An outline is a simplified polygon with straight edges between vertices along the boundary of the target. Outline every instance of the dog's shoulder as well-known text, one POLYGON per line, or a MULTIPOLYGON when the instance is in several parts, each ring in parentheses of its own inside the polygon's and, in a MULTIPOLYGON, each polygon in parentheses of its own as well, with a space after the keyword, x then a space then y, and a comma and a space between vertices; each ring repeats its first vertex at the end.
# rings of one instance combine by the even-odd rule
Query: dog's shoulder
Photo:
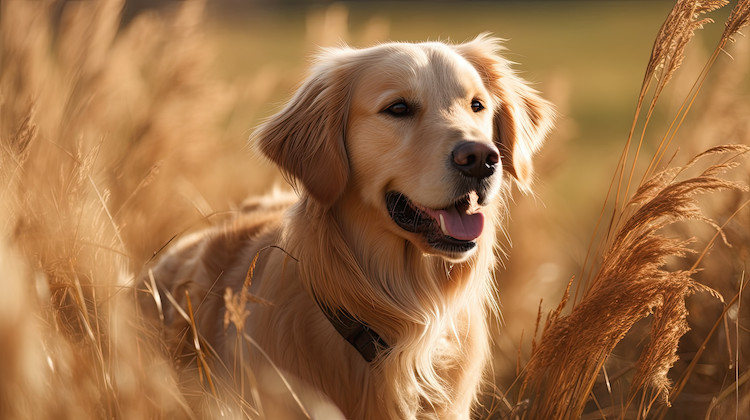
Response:
POLYGON ((259 238, 272 236, 280 229, 286 210, 297 201, 297 197, 290 193, 274 191, 267 195, 246 200, 234 215, 214 225, 182 237, 163 254, 150 269, 154 276, 159 275, 156 281, 169 281, 180 284, 190 279, 200 282, 214 282, 231 267, 249 265, 237 260, 247 257, 247 252, 264 245, 259 238))
POLYGON ((169 329, 185 323, 180 311, 185 312, 190 305, 199 313, 197 318, 211 318, 217 316, 209 314, 220 308, 225 290, 241 288, 255 254, 265 247, 274 244, 278 237, 286 210, 298 199, 291 194, 274 192, 268 195, 247 200, 234 215, 211 226, 181 237, 151 264, 146 268, 138 281, 138 287, 145 291, 139 299, 141 308, 146 312, 159 317, 169 329), (154 309, 158 309, 160 315, 153 314, 154 309))

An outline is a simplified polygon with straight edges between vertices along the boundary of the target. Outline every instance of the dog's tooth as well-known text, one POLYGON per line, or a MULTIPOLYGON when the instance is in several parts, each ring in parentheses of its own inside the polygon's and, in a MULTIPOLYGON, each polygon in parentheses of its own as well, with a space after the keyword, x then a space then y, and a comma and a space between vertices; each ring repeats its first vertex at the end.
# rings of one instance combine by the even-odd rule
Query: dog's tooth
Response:
POLYGON ((445 223, 444 218, 442 214, 439 214, 439 222, 441 230, 443 234, 448 235, 448 232, 445 226, 445 223))

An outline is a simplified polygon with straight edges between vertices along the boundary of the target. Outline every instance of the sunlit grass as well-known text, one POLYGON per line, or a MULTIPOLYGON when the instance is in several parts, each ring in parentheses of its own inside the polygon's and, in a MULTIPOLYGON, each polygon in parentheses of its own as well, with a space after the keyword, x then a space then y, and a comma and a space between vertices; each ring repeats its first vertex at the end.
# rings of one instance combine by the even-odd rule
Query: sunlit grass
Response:
MULTIPOLYGON (((345 41, 360 47, 385 40, 468 39, 485 30, 507 38, 508 55, 543 94, 556 103, 562 117, 538 163, 537 195, 518 198, 509 224, 514 245, 506 268, 498 274, 506 324, 498 329, 495 373, 497 394, 505 394, 525 364, 541 297, 543 312, 554 308, 570 276, 580 273, 592 232, 631 122, 651 44, 672 2, 651 2, 447 3, 362 3, 282 9, 211 10, 205 21, 199 4, 185 4, 176 14, 148 12, 119 29, 118 5, 90 2, 66 4, 61 13, 55 7, 19 2, 2 3, 0 90, 0 266, 5 274, 0 281, 0 372, 0 418, 153 418, 198 417, 237 406, 254 414, 253 402, 222 401, 221 383, 197 381, 192 371, 174 371, 172 353, 138 322, 126 297, 133 290, 128 283, 173 238, 231 212, 246 197, 283 183, 273 168, 252 156, 245 143, 251 128, 277 109, 303 78, 308 59, 318 46, 345 41)), ((712 413, 732 415, 733 382, 747 379, 747 297, 740 306, 724 308, 718 300, 698 297, 688 302, 693 330, 681 341, 674 372, 704 372, 685 376, 683 395, 668 412, 678 417, 706 410, 713 396, 712 413), (689 362, 716 324, 699 366, 689 362)), ((678 139, 680 162, 718 143, 748 143, 747 42, 724 47, 737 61, 722 53, 678 139)), ((746 198, 730 194, 701 202, 701 207, 725 229, 731 248, 718 241, 701 265, 706 271, 697 278, 720 292, 728 303, 739 292, 750 248, 748 211, 731 214, 746 198)), ((703 32, 656 109, 641 155, 650 158, 673 115, 708 57, 701 46, 714 42, 723 28, 718 24, 703 32)), ((585 412, 618 414, 618 389, 625 393, 635 365, 632 356, 649 333, 637 323, 609 361, 619 369, 600 374, 585 412)), ((511 391, 504 402, 492 402, 502 413, 519 402, 511 391)), ((674 234, 710 237, 714 232, 685 227, 674 234)), ((746 403, 747 386, 733 390, 746 403)), ((729 12, 728 8, 712 16, 720 23, 729 12)))

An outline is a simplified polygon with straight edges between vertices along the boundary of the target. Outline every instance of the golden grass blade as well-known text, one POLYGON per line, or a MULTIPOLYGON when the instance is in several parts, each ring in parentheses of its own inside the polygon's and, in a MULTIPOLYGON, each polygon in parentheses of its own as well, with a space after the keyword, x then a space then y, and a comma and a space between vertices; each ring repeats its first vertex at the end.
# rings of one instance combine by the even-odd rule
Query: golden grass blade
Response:
POLYGON ((271 358, 254 339, 245 333, 242 333, 241 336, 244 340, 252 345, 266 360, 281 380, 289 393, 293 398, 298 407, 308 419, 312 418, 304 405, 284 374, 273 362, 271 358))
POLYGON ((148 284, 149 288, 149 292, 153 297, 157 310, 160 322, 163 326, 164 320, 164 314, 162 304, 161 296, 151 269, 148 270, 148 275, 150 283, 148 284))
POLYGON ((204 373, 200 376, 201 380, 205 377, 209 385, 211 391, 215 398, 219 398, 213 382, 211 369, 202 350, 200 342, 200 338, 193 314, 194 314, 189 292, 186 289, 185 294, 187 306, 187 311, 193 336, 193 343, 197 358, 199 371, 204 373))
MULTIPOLYGON (((707 344, 719 327, 730 309, 739 299, 741 295, 747 287, 748 282, 745 282, 739 292, 726 304, 724 309, 717 319, 713 326, 707 334, 688 366, 673 387, 669 397, 671 402, 674 402, 684 388, 690 376, 694 370, 701 357, 707 348, 707 344)), ((667 411, 663 407, 658 414, 657 418, 661 419, 665 418, 667 411)))
POLYGON ((119 241, 122 250, 127 249, 126 245, 120 233, 120 229, 118 225, 115 221, 106 203, 106 201, 97 187, 96 184, 90 174, 88 174, 87 177, 89 181, 101 204, 102 208, 105 212, 111 224, 118 241, 119 241))
MULTIPOLYGON (((741 383, 747 380, 746 377, 750 371, 746 372, 742 377, 739 376, 740 366, 740 342, 739 338, 736 342, 736 349, 734 362, 735 376, 735 385, 734 389, 735 393, 735 402, 736 410, 739 411, 740 404, 739 389, 741 383)), ((736 314, 735 329, 735 337, 740 338, 740 318, 742 311, 742 290, 744 286, 745 278, 744 271, 742 277, 740 280, 740 288, 736 314)), ((731 345, 727 347, 731 348, 731 345)))
POLYGON ((706 245, 701 253, 698 257, 695 262, 691 268, 691 270, 696 270, 703 260, 706 255, 713 245, 718 237, 722 234, 724 227, 742 210, 750 204, 750 200, 748 200, 738 207, 738 208, 725 222, 709 241, 706 245))
MULTIPOLYGON (((712 417, 713 410, 724 400, 728 398, 733 394, 737 394, 739 388, 750 380, 750 369, 735 379, 735 381, 728 385, 714 398, 712 400, 706 413, 705 419, 710 420, 712 417)), ((739 403, 736 403, 737 411, 741 410, 739 403)))

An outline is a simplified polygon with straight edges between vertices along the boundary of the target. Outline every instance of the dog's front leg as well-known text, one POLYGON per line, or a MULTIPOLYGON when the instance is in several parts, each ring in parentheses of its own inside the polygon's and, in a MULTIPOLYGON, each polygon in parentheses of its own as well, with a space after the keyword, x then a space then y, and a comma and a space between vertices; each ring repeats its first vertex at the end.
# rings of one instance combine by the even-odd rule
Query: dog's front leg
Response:
POLYGON ((439 410, 438 419, 457 419, 466 420, 471 418, 472 409, 476 403, 489 355, 489 340, 485 314, 474 308, 468 308, 463 321, 464 326, 463 335, 452 337, 455 341, 454 345, 455 357, 454 362, 448 371, 447 376, 453 385, 453 398, 448 405, 439 410))

